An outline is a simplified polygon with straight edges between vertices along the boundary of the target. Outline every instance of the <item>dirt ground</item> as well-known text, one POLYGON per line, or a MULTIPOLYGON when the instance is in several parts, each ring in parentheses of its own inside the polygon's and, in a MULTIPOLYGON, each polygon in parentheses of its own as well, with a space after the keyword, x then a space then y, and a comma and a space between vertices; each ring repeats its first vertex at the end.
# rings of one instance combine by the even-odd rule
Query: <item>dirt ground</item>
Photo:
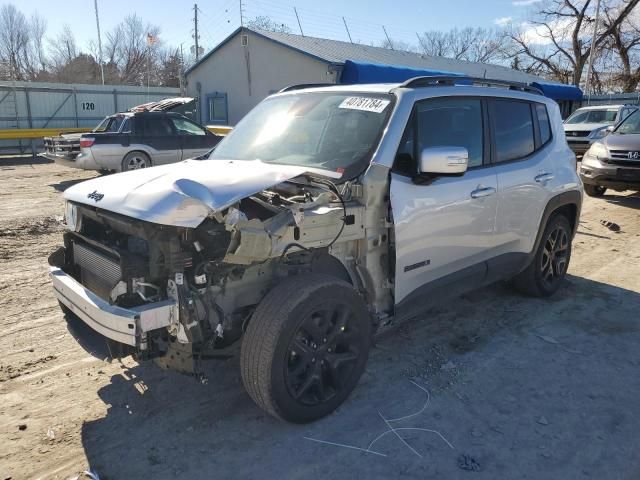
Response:
POLYGON ((374 348, 364 377, 345 405, 327 418, 307 426, 286 425, 259 411, 242 388, 237 358, 205 364, 208 383, 132 361, 107 363, 90 355, 75 341, 51 292, 46 258, 62 241, 59 220, 63 210, 61 190, 94 174, 43 163, 15 165, 0 162, 0 454, 0 480, 32 478, 70 479, 91 467, 104 479, 242 478, 279 479, 340 478, 623 479, 640 479, 640 196, 630 192, 586 199, 566 285, 549 301, 522 297, 501 284, 469 294, 384 338, 374 348), (601 224, 601 219, 617 223, 622 230, 616 234, 601 224), (394 420, 390 432, 382 417, 394 420))

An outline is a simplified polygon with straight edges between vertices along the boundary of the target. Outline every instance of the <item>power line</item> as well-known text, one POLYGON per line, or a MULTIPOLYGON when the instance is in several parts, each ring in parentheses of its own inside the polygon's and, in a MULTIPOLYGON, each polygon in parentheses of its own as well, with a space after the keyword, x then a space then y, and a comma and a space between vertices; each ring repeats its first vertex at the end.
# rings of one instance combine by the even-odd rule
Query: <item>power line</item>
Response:
MULTIPOLYGON (((305 31, 305 35, 309 35, 312 30, 312 36, 326 37, 350 41, 354 43, 378 43, 387 37, 391 38, 387 31, 387 36, 381 29, 382 25, 351 18, 334 15, 310 9, 293 7, 289 4, 285 4, 276 0, 243 0, 243 5, 245 9, 245 17, 268 16, 279 24, 295 24, 299 20, 305 31), (348 25, 348 32, 343 28, 346 21, 348 25)), ((401 40, 411 44, 415 44, 414 32, 398 31, 394 29, 393 37, 397 40, 401 40)))
POLYGON ((231 9, 235 4, 237 0, 229 0, 225 5, 218 10, 223 13, 217 17, 219 18, 214 19, 205 11, 199 7, 199 15, 203 20, 199 26, 199 33, 204 36, 212 48, 229 34, 233 30, 237 27, 237 19, 232 23, 231 17, 229 15, 231 9))

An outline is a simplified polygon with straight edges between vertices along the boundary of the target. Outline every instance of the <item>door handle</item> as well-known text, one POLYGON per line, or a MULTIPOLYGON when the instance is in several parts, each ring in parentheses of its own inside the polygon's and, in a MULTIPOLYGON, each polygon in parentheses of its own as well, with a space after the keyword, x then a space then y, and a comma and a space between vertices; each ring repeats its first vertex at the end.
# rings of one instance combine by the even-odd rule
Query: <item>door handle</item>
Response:
POLYGON ((472 198, 479 198, 489 196, 495 193, 496 189, 492 187, 480 187, 475 190, 473 190, 470 194, 472 198))
POLYGON ((555 176, 551 173, 544 172, 534 177, 534 180, 539 183, 544 183, 548 181, 553 180, 555 176))

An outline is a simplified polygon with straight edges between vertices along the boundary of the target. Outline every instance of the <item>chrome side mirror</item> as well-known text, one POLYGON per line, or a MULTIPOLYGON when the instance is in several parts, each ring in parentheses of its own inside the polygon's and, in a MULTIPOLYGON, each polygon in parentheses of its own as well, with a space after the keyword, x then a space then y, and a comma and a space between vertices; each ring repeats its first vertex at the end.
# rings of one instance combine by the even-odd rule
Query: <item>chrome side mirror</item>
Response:
POLYGON ((458 175, 462 174, 467 170, 468 164, 468 152, 466 148, 453 146, 441 146, 439 147, 427 147, 422 150, 420 158, 420 173, 447 175, 458 175))

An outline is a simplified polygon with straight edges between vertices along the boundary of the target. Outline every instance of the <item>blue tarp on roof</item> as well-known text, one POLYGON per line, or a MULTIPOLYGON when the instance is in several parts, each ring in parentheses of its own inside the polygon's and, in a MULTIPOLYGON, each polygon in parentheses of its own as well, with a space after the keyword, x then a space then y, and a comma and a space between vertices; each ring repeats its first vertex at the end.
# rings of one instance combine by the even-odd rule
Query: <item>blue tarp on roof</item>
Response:
POLYGON ((399 83, 418 76, 432 76, 436 75, 457 76, 464 77, 465 75, 459 73, 435 70, 418 69, 409 67, 369 63, 357 62, 346 59, 341 76, 340 83, 345 84, 389 83, 399 83))
POLYGON ((580 88, 573 85, 559 84, 555 84, 540 82, 532 82, 531 86, 535 87, 541 90, 545 96, 553 99, 557 101, 581 101, 583 94, 580 88))
MULTIPOLYGON (((340 83, 347 84, 390 83, 396 83, 403 82, 411 78, 422 76, 434 76, 441 75, 461 77, 460 84, 465 84, 464 75, 460 73, 437 70, 418 69, 409 67, 352 61, 346 60, 341 74, 340 83)), ((582 91, 577 87, 572 85, 545 83, 547 82, 532 82, 530 85, 541 90, 545 96, 558 101, 578 101, 582 99, 582 91)))

